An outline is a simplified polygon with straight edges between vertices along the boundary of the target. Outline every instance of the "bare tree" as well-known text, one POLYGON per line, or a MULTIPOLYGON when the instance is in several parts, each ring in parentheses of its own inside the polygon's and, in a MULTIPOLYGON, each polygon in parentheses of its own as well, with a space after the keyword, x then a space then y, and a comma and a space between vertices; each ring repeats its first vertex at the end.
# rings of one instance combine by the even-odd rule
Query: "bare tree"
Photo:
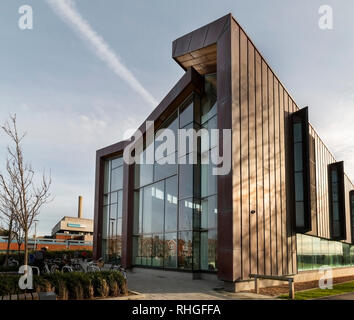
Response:
MULTIPOLYGON (((9 208, 13 208, 15 218, 19 225, 23 231, 24 237, 25 252, 24 259, 26 265, 28 261, 28 241, 29 231, 35 219, 39 214, 41 207, 50 201, 51 196, 49 191, 51 183, 51 176, 47 177, 44 172, 38 184, 34 181, 35 175, 34 170, 30 164, 25 163, 23 155, 22 142, 26 134, 19 134, 16 122, 16 115, 10 117, 11 122, 7 122, 1 127, 6 134, 11 140, 14 146, 7 148, 8 154, 8 158, 6 162, 6 175, 0 173, 0 198, 1 203, 9 208)), ((4 212, 8 216, 9 212, 4 212)))
MULTIPOLYGON (((11 201, 10 202, 9 197, 5 197, 7 196, 1 190, 0 193, 0 213, 2 213, 1 221, 5 226, 4 230, 6 231, 7 241, 7 245, 4 266, 8 266, 8 262, 10 247, 12 241, 15 237, 14 230, 14 226, 16 222, 15 211, 11 201)), ((8 184, 8 190, 11 194, 13 199, 15 199, 15 189, 13 185, 9 179, 8 184)))
POLYGON ((21 254, 20 256, 21 250, 21 246, 23 242, 24 237, 23 232, 23 230, 17 220, 14 221, 13 230, 14 238, 15 238, 17 243, 18 259, 20 261, 21 254))

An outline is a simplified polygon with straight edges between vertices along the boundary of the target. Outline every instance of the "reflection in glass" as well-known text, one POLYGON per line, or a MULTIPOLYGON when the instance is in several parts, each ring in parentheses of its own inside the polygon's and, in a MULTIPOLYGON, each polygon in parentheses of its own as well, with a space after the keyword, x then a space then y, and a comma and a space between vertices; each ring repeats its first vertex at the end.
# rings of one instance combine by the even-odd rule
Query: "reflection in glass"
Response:
POLYGON ((146 153, 146 148, 139 156, 140 160, 140 164, 136 164, 134 165, 135 169, 134 178, 135 176, 135 188, 139 188, 140 187, 148 184, 152 182, 153 180, 153 169, 154 165, 152 164, 147 164, 146 153))
POLYGON ((134 261, 133 259, 133 264, 137 265, 141 265, 142 264, 141 249, 142 251, 141 245, 142 237, 140 236, 133 236, 133 255, 134 261))
MULTIPOLYGON (((163 145, 166 146, 166 135, 170 136, 169 135, 169 133, 164 133, 164 129, 167 129, 172 130, 175 138, 174 142, 174 145, 168 145, 169 148, 166 149, 168 149, 173 148, 174 150, 172 152, 164 153, 164 157, 165 157, 170 153, 175 153, 176 151, 178 139, 178 133, 177 135, 178 129, 178 122, 177 113, 175 113, 165 121, 159 128, 156 132, 155 137, 155 152, 161 144, 165 144, 163 145), (161 141, 162 139, 161 135, 163 135, 163 141, 161 141)), ((156 159, 154 160, 158 160, 160 159, 156 159)))
POLYGON ((163 234, 154 234, 153 237, 152 257, 152 266, 159 267, 163 267, 164 245, 163 234))
POLYGON ((217 254, 216 254, 217 239, 216 230, 210 230, 206 232, 201 232, 201 258, 200 262, 202 271, 203 270, 214 271, 216 270, 216 260, 217 254))
POLYGON ((303 170, 303 161, 302 156, 303 158, 302 149, 302 143, 296 143, 294 146, 294 168, 295 172, 298 172, 303 170))
POLYGON ((123 174, 123 166, 122 166, 112 170, 111 183, 111 190, 113 191, 117 190, 122 189, 123 185, 123 178, 122 180, 123 174))
POLYGON ((210 197, 202 200, 202 205, 201 224, 201 228, 204 229, 215 229, 217 226, 217 196, 212 196, 210 197))
POLYGON ((179 165, 179 198, 181 199, 191 197, 193 197, 193 165, 191 164, 183 164, 179 165))
POLYGON ((165 233, 164 257, 164 266, 167 268, 176 268, 177 266, 177 233, 165 233))
POLYGON ((117 157, 119 158, 112 159, 111 163, 112 167, 112 169, 116 168, 123 165, 123 158, 121 157, 117 157))
MULTIPOLYGON (((154 168, 154 181, 157 181, 162 179, 167 178, 177 173, 177 165, 175 160, 175 164, 171 164, 167 163, 163 164, 155 163, 154 168)), ((175 154, 168 156, 175 158, 176 156, 176 154, 175 154)))
POLYGON ((110 192, 110 161, 105 161, 104 166, 104 192, 105 194, 109 192, 110 192))
POLYGON ((134 217, 133 232, 134 234, 138 234, 142 233, 142 213, 143 209, 142 205, 143 197, 143 189, 138 190, 140 191, 135 191, 134 194, 134 217))
POLYGON ((297 143, 302 142, 302 125, 299 121, 299 123, 295 123, 293 127, 294 133, 294 143, 297 143))
POLYGON ((151 266, 152 248, 152 236, 150 235, 144 235, 142 236, 141 251, 141 264, 147 266, 151 266))
POLYGON ((109 232, 109 227, 108 223, 109 219, 109 208, 108 206, 104 206, 103 209, 103 215, 102 219, 103 227, 102 238, 107 240, 109 232))
POLYGON ((205 158, 207 159, 209 156, 209 164, 201 164, 201 197, 205 197, 216 194, 217 192, 217 176, 212 174, 212 170, 214 166, 211 162, 211 157, 210 152, 209 150, 207 155, 206 152, 203 156, 202 154, 202 159, 205 158))
POLYGON ((182 269, 191 269, 192 267, 193 262, 192 257, 192 233, 193 232, 190 231, 186 232, 179 232, 178 237, 178 267, 182 269))
MULTIPOLYGON (((201 149, 206 150, 208 157, 215 148, 210 151, 210 144, 208 140, 202 138, 203 148, 198 140, 197 152, 191 153, 194 160, 200 162, 196 165, 189 163, 189 151, 179 154, 162 149, 153 166, 143 166, 135 165, 134 223, 133 258, 134 264, 154 267, 173 268, 216 271, 217 219, 217 199, 216 176, 212 176, 212 166, 207 165, 202 168, 200 164, 201 149), (163 164, 166 159, 175 159, 176 165, 163 164), (205 239, 201 240, 201 229, 205 234, 205 239), (201 266, 200 257, 205 261, 201 266), (176 154, 181 162, 177 163, 176 154), (201 189, 204 191, 201 199, 201 189), (203 181, 203 187, 199 186, 203 181), (186 164, 182 165, 184 159, 186 164)), ((199 130, 201 126, 201 115, 205 132, 217 128, 216 74, 205 76, 205 95, 200 99, 197 95, 193 95, 186 103, 179 107, 178 111, 164 122, 155 133, 155 138, 162 134, 161 128, 171 128, 176 131, 178 127, 186 129, 191 128, 199 130)), ((154 147, 161 147, 162 142, 156 141, 154 147)), ((143 152, 141 158, 145 157, 143 152)))
POLYGON ((184 128, 187 125, 193 122, 194 118, 194 111, 193 104, 192 102, 189 104, 181 110, 180 115, 180 128, 184 128))
POLYGON ((193 198, 189 198, 191 199, 187 199, 179 201, 179 217, 178 221, 179 225, 179 230, 192 230, 193 228, 193 214, 194 210, 198 212, 199 210, 200 212, 200 205, 194 202, 193 203, 193 198))
POLYGON ((143 233, 159 232, 163 232, 164 218, 164 181, 157 183, 144 188, 143 211, 144 209, 143 224, 143 233))
POLYGON ((338 241, 329 240, 303 234, 296 234, 297 244, 297 253, 298 269, 299 271, 308 270, 314 270, 318 269, 322 266, 327 265, 331 267, 345 267, 354 265, 354 245, 352 245, 338 241))
POLYGON ((216 78, 216 74, 211 74, 206 76, 205 77, 205 93, 202 98, 201 105, 201 119, 202 125, 217 113, 217 95, 216 78))
POLYGON ((166 180, 166 184, 165 205, 165 231, 176 231, 177 229, 177 218, 178 192, 177 177, 175 176, 171 178, 166 180))

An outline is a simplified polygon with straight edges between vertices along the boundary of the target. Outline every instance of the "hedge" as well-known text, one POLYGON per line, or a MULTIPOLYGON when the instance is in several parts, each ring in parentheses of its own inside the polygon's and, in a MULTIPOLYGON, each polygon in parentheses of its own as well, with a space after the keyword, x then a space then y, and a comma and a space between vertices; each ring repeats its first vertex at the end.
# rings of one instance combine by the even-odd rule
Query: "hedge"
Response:
MULTIPOLYGON (((128 291, 127 288, 126 281, 119 271, 100 271, 91 273, 77 272, 64 273, 58 272, 46 275, 34 276, 34 292, 44 292, 55 291, 59 300, 71 300, 92 299, 95 297, 114 297, 127 295, 128 291)), ((20 275, 8 274, 0 274, 0 296, 4 296, 13 294, 22 293, 23 291, 19 289, 18 284, 20 275)))
POLYGON ((6 267, 2 265, 0 265, 0 272, 16 272, 20 269, 19 268, 18 266, 8 266, 6 267))

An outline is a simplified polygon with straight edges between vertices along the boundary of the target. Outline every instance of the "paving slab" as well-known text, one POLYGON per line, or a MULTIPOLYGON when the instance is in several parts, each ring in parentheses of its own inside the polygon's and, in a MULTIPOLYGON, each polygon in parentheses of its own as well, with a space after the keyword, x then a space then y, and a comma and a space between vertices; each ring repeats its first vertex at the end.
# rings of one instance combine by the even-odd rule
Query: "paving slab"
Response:
POLYGON ((222 290, 223 283, 215 278, 192 280, 192 276, 185 273, 177 272, 155 272, 148 269, 139 269, 139 271, 128 271, 128 289, 138 292, 142 294, 142 299, 149 300, 245 300, 274 299, 274 297, 245 292, 235 293, 227 292, 222 290))

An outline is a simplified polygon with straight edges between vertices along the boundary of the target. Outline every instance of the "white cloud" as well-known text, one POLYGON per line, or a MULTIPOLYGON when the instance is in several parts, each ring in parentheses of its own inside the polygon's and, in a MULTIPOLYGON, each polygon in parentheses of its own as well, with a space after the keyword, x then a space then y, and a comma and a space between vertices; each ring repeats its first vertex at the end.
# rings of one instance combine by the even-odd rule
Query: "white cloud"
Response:
MULTIPOLYGON (((25 160, 31 162, 38 173, 44 168, 48 173, 50 169, 53 181, 51 191, 55 199, 43 208, 39 218, 40 222, 37 229, 40 234, 48 234, 53 226, 62 216, 77 216, 77 197, 81 194, 84 198, 84 216, 93 219, 94 197, 95 155, 96 150, 123 139, 124 132, 130 128, 137 128, 141 120, 138 116, 138 120, 128 113, 124 114, 121 107, 114 100, 97 97, 93 100, 82 97, 80 104, 71 104, 71 98, 67 96, 68 104, 62 104, 62 100, 52 99, 50 108, 43 108, 29 101, 25 103, 20 101, 14 105, 7 105, 0 103, 3 114, 0 118, 1 125, 10 113, 17 113, 18 125, 21 131, 29 131, 24 141, 24 152, 25 160)), ((6 155, 6 145, 10 142, 0 130, 0 156, 4 159, 6 155)), ((3 170, 4 163, 0 161, 0 170, 3 170)))
POLYGON ((61 18, 81 36, 85 40, 90 44, 93 51, 101 60, 105 62, 112 71, 122 79, 128 83, 134 91, 138 93, 147 103, 154 107, 157 105, 157 101, 142 85, 135 77, 132 73, 120 60, 116 54, 105 41, 90 25, 77 10, 73 0, 47 0, 55 13, 61 18))
POLYGON ((333 100, 331 104, 326 107, 325 111, 321 117, 320 125, 318 131, 320 136, 338 161, 345 161, 345 171, 354 184, 354 137, 353 133, 354 105, 354 95, 349 91, 338 101, 333 100))

